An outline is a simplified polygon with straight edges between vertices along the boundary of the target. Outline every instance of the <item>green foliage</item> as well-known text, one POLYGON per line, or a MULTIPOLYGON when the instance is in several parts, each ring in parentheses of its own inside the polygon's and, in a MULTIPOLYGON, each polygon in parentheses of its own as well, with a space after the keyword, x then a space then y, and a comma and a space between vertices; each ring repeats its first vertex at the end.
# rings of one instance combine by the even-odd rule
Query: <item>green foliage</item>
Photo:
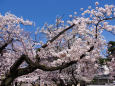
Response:
POLYGON ((100 65, 103 65, 112 60, 110 59, 112 58, 108 58, 110 57, 108 56, 114 53, 115 49, 115 41, 110 41, 108 44, 108 46, 109 55, 107 56, 107 58, 99 58, 99 60, 98 60, 100 65))
POLYGON ((107 44, 112 45, 108 47, 108 51, 112 54, 115 50, 115 41, 111 41, 107 44))
POLYGON ((100 58, 99 60, 99 64, 102 65, 103 65, 109 61, 111 60, 108 58, 100 58))

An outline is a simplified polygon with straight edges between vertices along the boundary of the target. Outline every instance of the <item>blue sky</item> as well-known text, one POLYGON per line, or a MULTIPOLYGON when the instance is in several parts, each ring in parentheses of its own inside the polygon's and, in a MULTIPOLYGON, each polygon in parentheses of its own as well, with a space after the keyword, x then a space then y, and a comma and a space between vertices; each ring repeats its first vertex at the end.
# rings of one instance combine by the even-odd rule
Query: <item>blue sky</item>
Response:
MULTIPOLYGON (((50 24, 55 22, 56 15, 57 16, 64 16, 62 15, 68 16, 69 14, 73 14, 73 12, 77 11, 77 12, 81 11, 78 9, 83 8, 87 9, 87 7, 91 5, 92 6, 94 6, 94 3, 97 1, 101 4, 99 5, 110 4, 114 4, 115 6, 115 0, 4 0, 0 0, 0 13, 5 14, 3 13, 9 12, 13 14, 15 14, 15 15, 20 17, 21 15, 24 19, 28 19, 35 22, 36 23, 36 27, 38 26, 42 27, 45 22, 48 22, 50 24)), ((115 42, 115 36, 114 36, 109 33, 104 33, 104 35, 108 41, 110 40, 114 40, 115 42)))

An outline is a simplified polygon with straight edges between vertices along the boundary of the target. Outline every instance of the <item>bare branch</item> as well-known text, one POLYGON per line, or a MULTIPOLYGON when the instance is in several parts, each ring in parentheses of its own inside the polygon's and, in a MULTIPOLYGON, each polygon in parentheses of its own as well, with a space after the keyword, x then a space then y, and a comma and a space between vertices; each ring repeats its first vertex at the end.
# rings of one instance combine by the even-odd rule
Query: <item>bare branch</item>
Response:
POLYGON ((105 20, 110 20, 115 19, 115 17, 109 17, 111 18, 106 18, 99 20, 97 24, 96 25, 96 33, 95 37, 97 38, 98 27, 99 23, 105 20))

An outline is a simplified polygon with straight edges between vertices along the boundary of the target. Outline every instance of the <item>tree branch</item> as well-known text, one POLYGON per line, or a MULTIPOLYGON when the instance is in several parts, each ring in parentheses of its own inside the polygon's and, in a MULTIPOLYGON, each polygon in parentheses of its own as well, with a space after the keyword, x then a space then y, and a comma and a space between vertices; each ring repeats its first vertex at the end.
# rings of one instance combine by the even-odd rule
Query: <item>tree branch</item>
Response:
POLYGON ((66 68, 69 67, 69 66, 74 64, 78 62, 76 61, 71 61, 69 62, 56 67, 47 67, 43 65, 39 64, 37 64, 37 68, 42 70, 45 71, 53 71, 66 68))
POLYGON ((23 61, 24 63, 25 55, 23 55, 25 54, 21 55, 21 57, 16 60, 14 64, 10 67, 10 71, 11 73, 14 72, 16 72, 14 71, 18 69, 18 68, 22 63, 23 61))
POLYGON ((17 71, 17 77, 31 73, 37 69, 37 67, 33 66, 35 67, 31 66, 29 66, 25 68, 19 68, 17 71))
POLYGON ((0 53, 2 53, 2 52, 13 40, 13 39, 9 41, 2 46, 0 48, 0 53))
MULTIPOLYGON (((58 34, 50 40, 48 42, 52 43, 54 41, 61 35, 65 32, 70 29, 74 26, 76 25, 74 24, 72 25, 67 28, 63 30, 58 34)), ((47 43, 43 45, 42 48, 44 48, 48 46, 47 43)), ((40 48, 38 48, 37 51, 40 51, 40 48)))
POLYGON ((100 22, 104 21, 105 20, 110 20, 115 19, 115 17, 109 17, 111 18, 106 18, 99 20, 97 24, 96 25, 96 33, 95 37, 97 38, 97 36, 98 28, 97 28, 100 22))
MULTIPOLYGON (((29 66, 25 68, 21 68, 17 70, 18 76, 20 76, 25 75, 34 71, 37 69, 40 69, 44 71, 53 71, 61 69, 59 70, 61 70, 70 66, 71 65, 75 64, 79 61, 71 61, 67 63, 54 67, 50 67, 40 64, 38 63, 40 62, 36 63, 38 62, 34 63, 29 59, 29 57, 25 56, 24 59, 26 57, 27 61, 28 59, 28 64, 31 64, 29 66)), ((94 48, 94 46, 90 47, 90 49, 86 52, 91 52, 94 48)), ((80 59, 81 59, 86 56, 86 54, 82 54, 80 57, 80 59)))
MULTIPOLYGON (((94 48, 94 46, 91 46, 89 50, 86 52, 91 52, 94 48)), ((80 57, 80 59, 81 59, 86 56, 86 54, 82 54, 80 57)))

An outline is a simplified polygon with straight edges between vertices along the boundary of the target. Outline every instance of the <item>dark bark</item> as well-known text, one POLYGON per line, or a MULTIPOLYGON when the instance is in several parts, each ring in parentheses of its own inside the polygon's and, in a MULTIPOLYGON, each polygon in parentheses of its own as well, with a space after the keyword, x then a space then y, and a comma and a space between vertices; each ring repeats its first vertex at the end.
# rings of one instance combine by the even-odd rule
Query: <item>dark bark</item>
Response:
POLYGON ((23 55, 21 57, 16 60, 14 64, 10 67, 10 71, 11 73, 16 71, 14 70, 17 70, 20 65, 24 62, 24 58, 27 56, 23 55))
POLYGON ((0 86, 11 86, 11 83, 14 81, 15 77, 11 76, 6 78, 1 82, 1 85, 0 86))
POLYGON ((11 84, 15 79, 16 78, 18 77, 17 71, 18 73, 18 68, 22 63, 24 60, 25 55, 22 55, 21 57, 17 59, 13 65, 11 66, 10 71, 6 74, 5 78, 6 77, 1 83, 1 86, 10 86, 11 84))
POLYGON ((31 84, 32 86, 36 86, 35 82, 32 82, 31 84))
POLYGON ((74 85, 77 86, 78 82, 76 78, 75 79, 74 70, 72 68, 72 77, 74 81, 73 82, 74 85))
POLYGON ((86 82, 85 81, 81 81, 80 84, 80 86, 86 86, 86 82))
POLYGON ((59 86, 67 86, 63 83, 65 82, 60 78, 60 79, 53 78, 52 81, 55 82, 56 85, 59 86))
POLYGON ((15 86, 18 86, 17 82, 15 82, 15 86))
POLYGON ((60 84, 57 86, 66 86, 64 83, 64 82, 61 78, 60 80, 60 84))
POLYGON ((37 68, 42 70, 45 71, 52 71, 59 70, 60 68, 60 70, 65 68, 69 67, 69 66, 77 63, 77 61, 73 61, 66 63, 56 67, 49 67, 39 64, 38 63, 37 68))

